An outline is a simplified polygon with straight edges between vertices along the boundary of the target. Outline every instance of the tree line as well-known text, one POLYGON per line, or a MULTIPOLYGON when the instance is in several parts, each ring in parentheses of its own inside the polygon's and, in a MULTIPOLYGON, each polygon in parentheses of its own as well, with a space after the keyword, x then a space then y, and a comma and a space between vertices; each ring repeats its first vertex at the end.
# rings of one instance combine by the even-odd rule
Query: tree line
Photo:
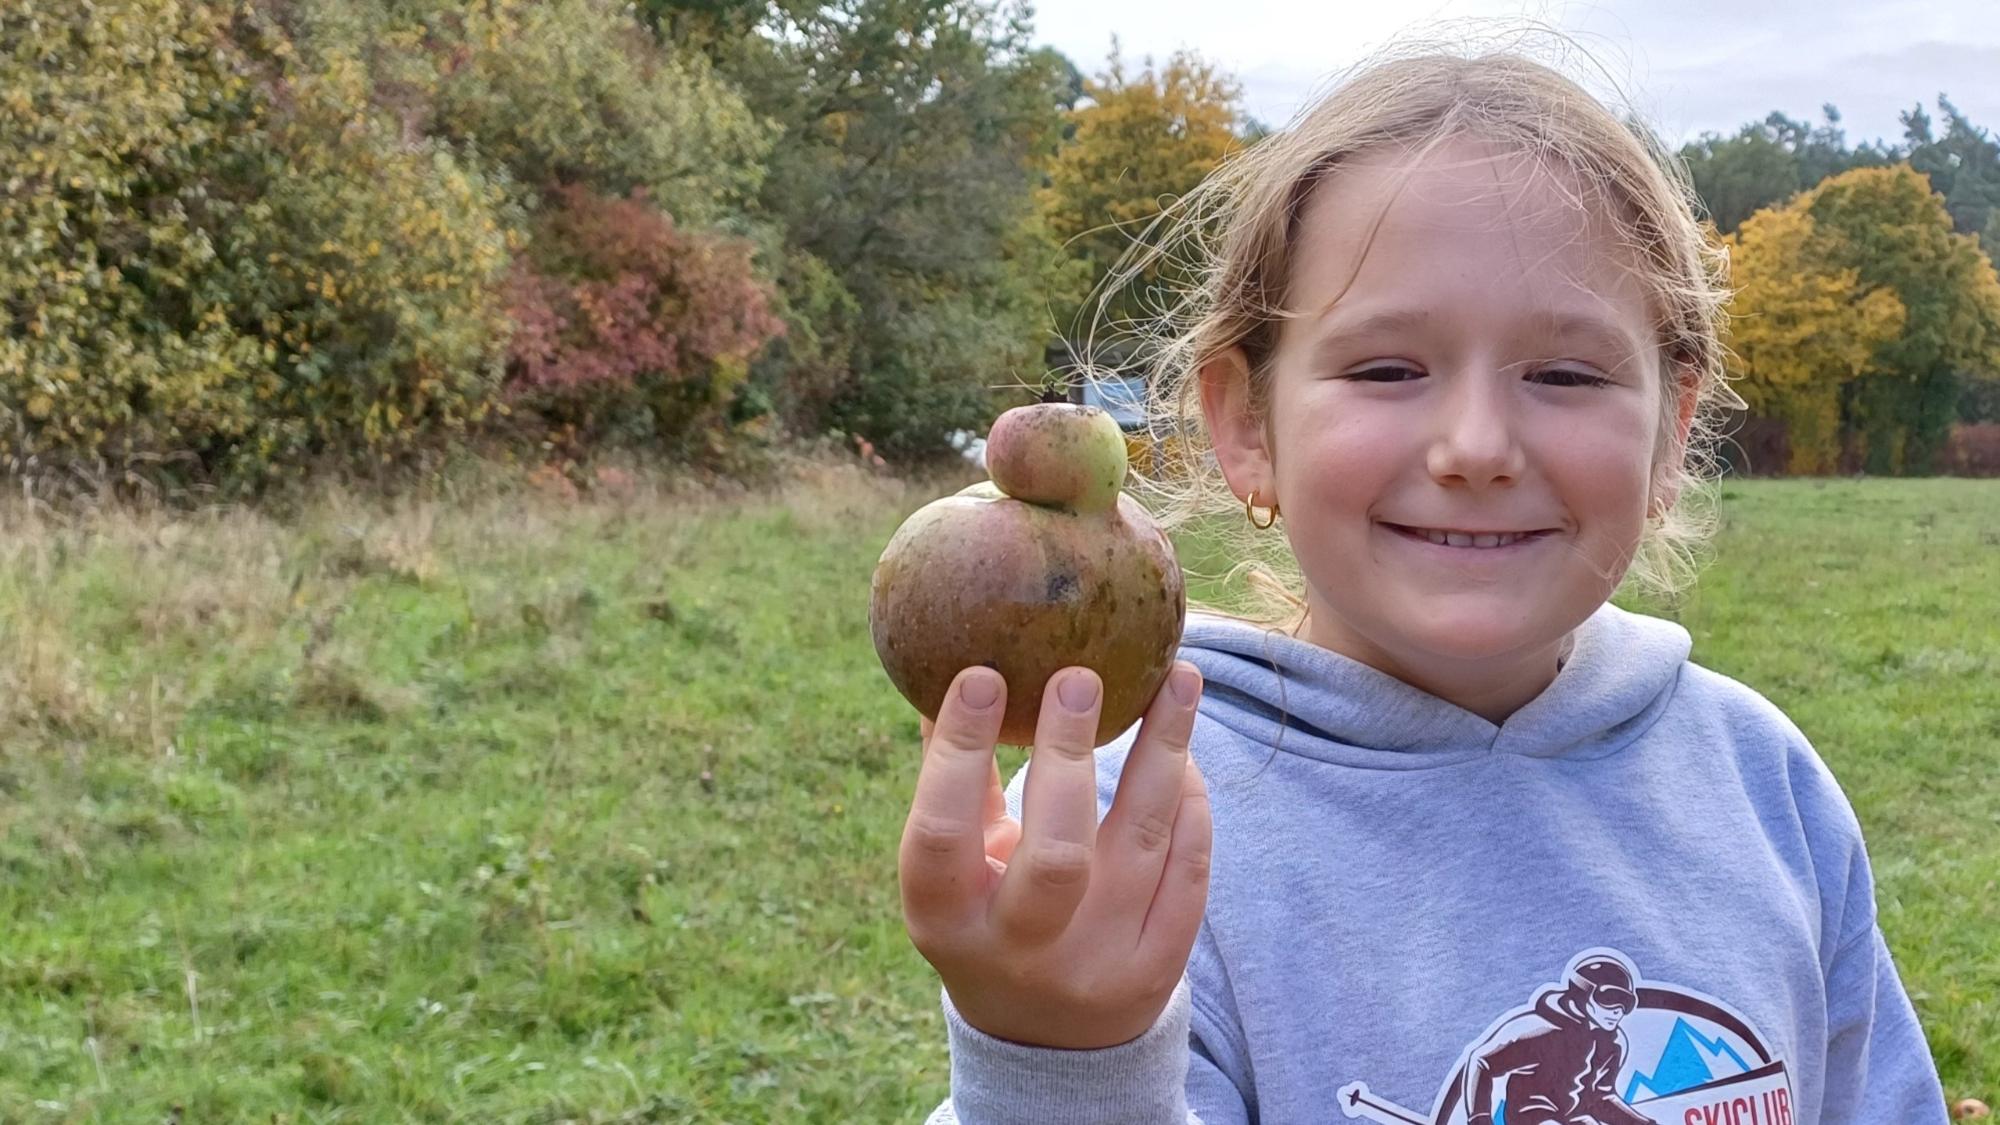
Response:
POLYGON ((1944 128, 1919 104, 1901 114, 1902 142, 1847 145, 1837 107, 1827 104, 1816 127, 1776 112, 1727 136, 1708 134, 1681 149, 1693 182, 1731 253, 1731 368, 1750 413, 1735 452, 1758 471, 1920 473, 1944 468, 2000 473, 2000 291, 1992 261, 2000 249, 2000 145, 1941 95, 1936 100, 1944 128))
MULTIPOLYGON (((43 0, 0 12, 0 311, 0 453, 14 474, 168 478, 245 492, 323 468, 423 464, 448 451, 491 446, 569 466, 621 447, 738 473, 789 442, 862 440, 897 463, 949 454, 947 434, 984 425, 1068 355, 1090 323, 1144 317, 1159 299, 1157 272, 1105 293, 1112 266, 1163 206, 1263 135, 1232 78, 1192 53, 1134 63, 1116 51, 1092 74, 1034 40, 1029 9, 995 0, 212 0, 43 0)), ((1937 469, 1960 429, 2000 418, 2000 295, 1991 264, 2000 230, 2000 148, 1942 97, 1937 118, 1909 110, 1901 143, 1848 146, 1832 106, 1819 126, 1773 116, 1681 149, 1742 287, 1731 336, 1740 391, 1781 452, 1758 470, 1920 472, 1937 469)))

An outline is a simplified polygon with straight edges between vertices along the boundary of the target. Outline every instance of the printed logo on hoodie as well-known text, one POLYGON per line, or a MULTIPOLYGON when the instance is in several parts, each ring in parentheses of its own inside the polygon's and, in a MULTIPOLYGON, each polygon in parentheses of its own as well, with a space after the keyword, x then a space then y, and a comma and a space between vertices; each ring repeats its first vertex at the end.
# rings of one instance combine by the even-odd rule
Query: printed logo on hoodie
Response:
POLYGON ((1792 1096, 1785 1064, 1741 1015, 1719 1000, 1682 988, 1641 978, 1631 959, 1615 949, 1597 948, 1574 957, 1561 980, 1544 986, 1527 1006, 1504 1014, 1465 1050, 1427 1116, 1393 1103, 1357 1080, 1338 1091, 1344 1115, 1390 1125, 1793 1125, 1792 1096))

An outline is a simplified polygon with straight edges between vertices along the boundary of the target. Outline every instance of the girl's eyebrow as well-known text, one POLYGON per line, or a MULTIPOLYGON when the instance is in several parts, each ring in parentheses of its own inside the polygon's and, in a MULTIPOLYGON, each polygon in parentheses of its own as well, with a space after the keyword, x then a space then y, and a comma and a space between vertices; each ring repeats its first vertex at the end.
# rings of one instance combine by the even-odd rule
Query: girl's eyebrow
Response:
MULTIPOLYGON (((1610 320, 1584 312, 1546 310, 1530 317, 1530 322, 1541 335, 1554 340, 1574 341, 1623 357, 1639 354, 1640 346, 1630 333, 1610 320)), ((1337 308, 1325 316, 1327 327, 1318 348, 1324 350, 1341 339, 1380 333, 1387 334, 1422 328, 1432 319, 1431 311, 1419 309, 1385 309, 1363 316, 1348 323, 1340 322, 1337 308)))
POLYGON ((1377 335, 1391 335, 1424 327, 1430 316, 1426 311, 1415 309, 1393 309, 1383 310, 1361 317, 1350 324, 1339 323, 1340 310, 1337 306, 1325 313, 1321 321, 1326 324, 1326 330, 1314 346, 1313 351, 1315 360, 1323 360, 1338 350, 1344 341, 1350 338, 1377 335))
POLYGON ((1350 324, 1338 322, 1339 309, 1329 310, 1323 320, 1330 322, 1326 334, 1327 338, 1359 335, 1381 332, 1386 333, 1422 327, 1431 317, 1427 310, 1413 309, 1391 309, 1378 311, 1363 317, 1350 324))
POLYGON ((1535 322, 1551 339, 1566 340, 1577 340, 1621 357, 1640 354, 1641 349, 1638 341, 1627 331, 1611 321, 1586 313, 1550 312, 1535 318, 1535 322))

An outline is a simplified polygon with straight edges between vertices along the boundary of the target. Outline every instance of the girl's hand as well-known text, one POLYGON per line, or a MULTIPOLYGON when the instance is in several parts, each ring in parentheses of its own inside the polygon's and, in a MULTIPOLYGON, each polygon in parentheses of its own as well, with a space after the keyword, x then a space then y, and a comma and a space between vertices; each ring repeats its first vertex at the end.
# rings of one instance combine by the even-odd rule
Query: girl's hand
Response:
POLYGON ((958 674, 935 723, 922 722, 923 763, 900 847, 899 866, 905 924, 916 948, 935 967, 960 1014, 989 1035, 1023 1044, 1076 1049, 1114 1046, 1139 1037, 1159 1018, 1182 975, 1204 911, 1211 851, 1211 820, 1203 781, 1187 750, 1201 688, 1199 670, 1180 660, 1150 705, 1104 821, 1099 825, 1093 741, 1102 693, 1099 677, 1087 667, 1064 668, 1048 681, 1023 796, 1023 822, 1009 818, 994 752, 1007 689, 999 673, 980 666, 958 674))

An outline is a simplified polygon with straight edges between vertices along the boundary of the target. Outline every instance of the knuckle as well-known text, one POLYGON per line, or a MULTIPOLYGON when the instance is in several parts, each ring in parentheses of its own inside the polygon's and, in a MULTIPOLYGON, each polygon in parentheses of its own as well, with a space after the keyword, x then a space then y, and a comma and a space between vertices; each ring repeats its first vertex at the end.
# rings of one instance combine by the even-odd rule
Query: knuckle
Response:
MULTIPOLYGON (((1052 912, 1029 909, 1011 909, 994 913, 989 920, 997 942, 1017 955, 1045 950, 1060 940, 1066 929, 1070 919, 1052 912)), ((1048 972, 1047 967, 1032 961, 1017 961, 1008 968, 1010 982, 1024 993, 1040 989, 1040 974, 1048 972), (1023 974, 1033 974, 1031 979, 1023 974)))
POLYGON ((1158 746, 1177 756, 1187 755, 1190 747, 1192 732, 1191 723, 1170 722, 1163 725, 1155 734, 1155 741, 1158 746))
POLYGON ((1179 808, 1185 813, 1191 810, 1205 816, 1212 814, 1205 777, 1191 757, 1186 762, 1186 770, 1183 777, 1179 808))
POLYGON ((1135 846, 1144 853, 1160 853, 1166 851, 1171 842, 1173 834, 1173 823, 1166 817, 1154 811, 1136 811, 1132 815, 1127 827, 1129 837, 1135 846))
POLYGON ((954 859, 960 855, 967 844, 958 824, 934 815, 918 812, 912 813, 906 825, 903 840, 906 857, 919 863, 954 859))
POLYGON ((983 740, 979 733, 954 724, 934 730, 928 746, 933 752, 963 755, 985 754, 992 748, 991 744, 983 740))
POLYGON ((1039 888, 1064 889, 1083 883, 1088 877, 1093 863, 1093 850, 1090 845, 1069 841, 1049 840, 1038 843, 1026 857, 1026 872, 1032 885, 1039 888))
POLYGON ((1094 757, 1095 721, 1087 718, 1080 720, 1073 716, 1065 716, 1043 735, 1043 744, 1050 750, 1064 758, 1082 761, 1092 761, 1094 757))
POLYGON ((1209 880, 1212 864, 1212 857, 1207 851, 1191 851, 1186 856, 1178 858, 1180 876, 1190 884, 1204 884, 1209 880))

